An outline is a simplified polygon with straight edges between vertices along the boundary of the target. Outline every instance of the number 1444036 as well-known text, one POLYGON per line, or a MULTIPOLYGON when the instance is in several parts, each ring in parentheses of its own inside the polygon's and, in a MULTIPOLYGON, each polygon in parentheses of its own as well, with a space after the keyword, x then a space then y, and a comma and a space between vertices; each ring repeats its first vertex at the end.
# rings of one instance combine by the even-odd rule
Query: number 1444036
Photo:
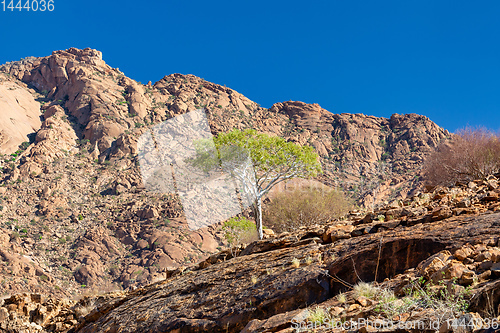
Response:
POLYGON ((24 0, 26 1, 18 0, 17 2, 13 0, 9 1, 4 0, 0 2, 2 6, 2 11, 20 11, 18 12, 25 11, 54 11, 55 7, 54 4, 54 0, 24 0))

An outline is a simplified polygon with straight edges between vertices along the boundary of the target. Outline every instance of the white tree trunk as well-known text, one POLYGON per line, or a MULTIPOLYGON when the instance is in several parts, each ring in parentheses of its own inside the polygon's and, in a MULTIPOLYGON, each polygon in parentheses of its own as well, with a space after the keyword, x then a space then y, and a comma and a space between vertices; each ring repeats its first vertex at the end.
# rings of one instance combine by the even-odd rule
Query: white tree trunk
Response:
POLYGON ((255 210, 256 215, 255 217, 258 234, 260 240, 264 239, 263 238, 262 216, 262 202, 261 197, 258 197, 256 201, 256 206, 257 206, 255 210))

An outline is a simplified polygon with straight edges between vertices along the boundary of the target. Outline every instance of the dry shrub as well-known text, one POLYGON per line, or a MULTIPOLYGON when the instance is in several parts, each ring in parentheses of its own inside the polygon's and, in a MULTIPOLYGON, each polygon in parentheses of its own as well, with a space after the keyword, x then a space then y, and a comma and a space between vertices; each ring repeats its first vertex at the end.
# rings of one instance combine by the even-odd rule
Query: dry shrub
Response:
POLYGON ((496 134, 483 128, 466 128, 457 132, 451 142, 439 146, 436 151, 428 157, 424 166, 424 176, 427 185, 435 186, 439 185, 450 186, 458 182, 465 182, 477 179, 483 179, 488 175, 500 172, 500 137, 496 134))
POLYGON ((263 223, 277 232, 289 231, 293 231, 302 226, 326 223, 347 213, 351 207, 351 202, 339 191, 328 189, 321 189, 309 186, 310 187, 303 187, 290 191, 286 191, 276 195, 264 210, 263 215, 263 223))

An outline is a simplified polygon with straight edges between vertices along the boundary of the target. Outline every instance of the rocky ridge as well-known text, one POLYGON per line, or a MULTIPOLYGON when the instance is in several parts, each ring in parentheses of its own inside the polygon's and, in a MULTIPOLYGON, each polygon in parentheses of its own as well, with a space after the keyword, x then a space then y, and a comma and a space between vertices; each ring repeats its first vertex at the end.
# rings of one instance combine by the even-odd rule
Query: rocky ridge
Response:
MULTIPOLYGON (((144 85, 128 78, 121 72, 104 63, 101 52, 90 49, 80 50, 73 48, 64 51, 56 51, 50 56, 42 58, 29 58, 0 66, 1 71, 44 94, 42 112, 56 105, 62 106, 69 124, 78 138, 90 141, 92 153, 101 161, 117 159, 136 154, 136 138, 145 131, 147 126, 164 121, 176 115, 202 108, 206 110, 211 129, 214 134, 236 128, 253 128, 259 131, 283 137, 294 142, 313 145, 321 157, 325 173, 320 181, 351 191, 356 198, 361 197, 361 203, 371 208, 385 200, 390 201, 398 196, 403 198, 419 183, 417 178, 423 159, 437 144, 449 136, 448 132, 440 128, 426 117, 414 114, 404 115, 394 115, 389 119, 357 114, 333 114, 323 109, 318 105, 292 101, 274 104, 271 108, 265 109, 233 90, 190 75, 172 74, 153 84, 144 85)), ((57 145, 46 143, 34 151, 25 153, 27 159, 33 159, 37 154, 48 160, 52 159, 58 150, 57 145)), ((68 138, 67 144, 74 145, 73 138, 68 138)), ((50 112, 45 118, 54 118, 50 112)), ((27 160, 29 166, 35 161, 27 160)))

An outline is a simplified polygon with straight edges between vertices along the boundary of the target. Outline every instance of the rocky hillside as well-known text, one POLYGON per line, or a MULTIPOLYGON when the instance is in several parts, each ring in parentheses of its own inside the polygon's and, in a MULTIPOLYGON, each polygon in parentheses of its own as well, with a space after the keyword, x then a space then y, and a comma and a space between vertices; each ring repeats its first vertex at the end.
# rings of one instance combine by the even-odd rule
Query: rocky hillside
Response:
POLYGON ((449 136, 448 132, 440 128, 426 117, 414 114, 400 115, 394 114, 389 119, 359 114, 332 114, 316 104, 309 105, 301 102, 286 102, 274 104, 268 111, 286 115, 290 125, 283 130, 273 132, 296 142, 313 146, 322 158, 324 176, 320 178, 325 184, 341 188, 352 193, 362 206, 372 209, 381 203, 406 198, 411 191, 419 187, 419 175, 424 157, 443 140, 449 136))
POLYGON ((403 202, 401 206, 384 208, 364 216, 352 216, 345 222, 305 229, 292 234, 283 234, 278 237, 252 243, 231 259, 229 251, 213 256, 197 265, 182 269, 163 281, 127 295, 113 295, 105 304, 98 307, 76 326, 76 332, 147 332, 151 331, 212 332, 293 332, 293 322, 311 320, 310 312, 317 307, 324 309, 326 315, 340 322, 351 319, 390 320, 405 322, 418 321, 430 322, 440 315, 437 309, 426 308, 425 304, 417 302, 410 310, 402 308, 395 318, 376 309, 383 305, 380 299, 358 295, 349 287, 361 282, 380 281, 380 289, 392 290, 396 296, 391 303, 404 296, 404 288, 418 281, 424 281, 429 287, 445 289, 455 295, 467 292, 465 299, 474 318, 496 318, 500 299, 497 291, 500 275, 500 241, 498 237, 500 209, 498 181, 494 176, 485 180, 450 188, 439 188, 431 193, 421 193, 403 202), (336 296, 341 292, 345 293, 343 300, 336 296))
POLYGON ((17 332, 27 328, 41 332, 303 332, 332 332, 325 323, 336 325, 353 322, 352 331, 377 332, 383 323, 392 323, 392 328, 383 332, 493 332, 479 329, 482 321, 485 327, 498 320, 500 265, 500 223, 500 192, 498 178, 491 177, 451 188, 437 188, 431 193, 419 193, 396 206, 388 206, 367 215, 352 214, 346 221, 311 227, 254 242, 245 247, 222 251, 197 264, 184 266, 167 274, 166 278, 154 284, 129 292, 116 292, 98 296, 87 296, 77 302, 44 297, 37 294, 23 294, 4 299, 0 311, 0 328, 17 332), (457 318, 465 322, 454 328, 448 325, 446 319, 457 318), (420 329, 412 330, 412 325, 422 325, 420 329))
POLYGON ((333 114, 316 105, 290 101, 276 104, 267 110, 233 90, 191 75, 171 74, 155 83, 142 84, 126 77, 121 71, 106 65, 99 50, 70 48, 42 58, 28 58, 0 66, 0 166, 0 267, 1 271, 0 294, 7 295, 24 291, 71 297, 83 294, 140 287, 163 279, 181 266, 200 262, 226 247, 225 239, 217 226, 190 231, 178 199, 174 194, 157 194, 146 191, 139 172, 137 157, 137 139, 152 126, 189 111, 204 108, 213 134, 237 128, 254 128, 262 132, 282 136, 291 141, 314 146, 321 158, 324 174, 317 179, 327 185, 342 187, 359 200, 360 205, 373 209, 386 202, 396 205, 419 186, 418 177, 423 158, 450 134, 422 115, 394 115, 389 119, 357 114, 333 114))
MULTIPOLYGON (((137 136, 144 132, 147 127, 188 111, 205 108, 213 134, 237 128, 254 128, 260 131, 281 136, 295 142, 314 146, 322 158, 325 174, 322 180, 331 185, 340 186, 352 192, 356 197, 363 196, 366 204, 377 203, 400 194, 404 199, 406 191, 416 185, 412 178, 417 175, 423 159, 427 153, 450 134, 424 116, 412 114, 406 115, 394 115, 389 119, 357 114, 332 114, 316 104, 311 105, 300 102, 289 102, 277 103, 269 109, 262 108, 234 90, 211 83, 192 75, 172 74, 153 84, 144 85, 128 78, 121 72, 106 65, 99 51, 88 49, 83 50, 73 49, 58 51, 45 58, 29 58, 0 66, 0 72, 6 73, 10 84, 18 84, 20 92, 31 93, 41 104, 41 113, 55 106, 61 106, 68 125, 73 128, 67 132, 53 125, 53 131, 43 131, 44 135, 39 135, 36 142, 47 141, 44 145, 25 155, 35 159, 22 169, 28 169, 40 160, 33 157, 40 155, 49 161, 60 154, 61 140, 56 145, 46 140, 66 133, 66 144, 74 146, 74 138, 89 140, 92 147, 92 153, 101 161, 127 157, 135 153, 137 136), (35 93, 43 93, 42 98, 35 93)), ((32 127, 20 129, 25 136, 36 132, 40 127, 39 123, 28 124, 32 127)), ((0 128, 3 137, 17 143, 11 128, 0 128)), ((17 149, 11 145, 5 148, 10 154, 17 149)), ((51 117, 55 112, 52 108, 44 119, 51 117)), ((38 114, 31 107, 33 119, 38 114)), ((13 109, 10 113, 19 114, 13 109)))

